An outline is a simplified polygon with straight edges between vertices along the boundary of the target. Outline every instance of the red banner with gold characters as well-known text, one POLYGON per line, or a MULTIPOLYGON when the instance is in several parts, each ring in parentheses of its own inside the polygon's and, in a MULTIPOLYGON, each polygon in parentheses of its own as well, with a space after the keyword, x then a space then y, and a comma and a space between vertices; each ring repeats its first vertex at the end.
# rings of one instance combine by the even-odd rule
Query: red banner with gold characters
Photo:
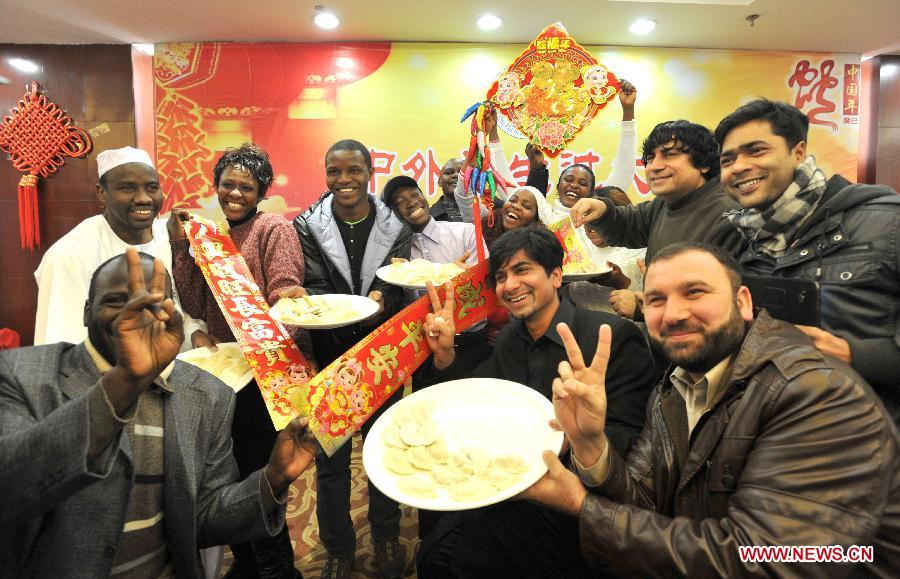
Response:
POLYGON ((571 37, 561 23, 556 23, 545 28, 538 36, 497 79, 487 92, 487 99, 512 121, 516 128, 549 157, 556 158, 575 137, 618 92, 621 85, 614 75, 571 37))
POLYGON ((276 430, 282 430, 294 417, 309 415, 309 408, 304 406, 310 373, 308 363, 282 324, 269 315, 269 308, 245 261, 225 228, 193 214, 191 219, 182 223, 193 252, 195 260, 233 333, 237 339, 254 375, 276 430))
MULTIPOLYGON (((310 427, 329 457, 346 442, 352 435, 403 383, 432 354, 424 335, 423 322, 432 307, 426 294, 395 315, 319 373, 309 383, 310 427)), ((488 283, 488 261, 484 260, 455 277, 453 281, 456 300, 454 319, 456 329, 459 333, 488 317, 497 307, 496 294, 488 283)), ((445 290, 442 286, 437 288, 439 297, 444 300, 445 290)))

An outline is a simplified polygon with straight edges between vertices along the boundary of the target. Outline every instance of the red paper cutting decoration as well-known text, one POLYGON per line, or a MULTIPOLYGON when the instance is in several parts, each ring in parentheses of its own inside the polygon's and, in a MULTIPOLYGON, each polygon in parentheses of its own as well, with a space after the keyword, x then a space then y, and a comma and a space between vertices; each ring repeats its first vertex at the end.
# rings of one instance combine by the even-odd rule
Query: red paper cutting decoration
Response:
POLYGON ((549 158, 557 157, 575 137, 619 91, 620 83, 614 75, 571 37, 560 22, 547 27, 509 67, 500 74, 487 93, 487 98, 538 148, 549 158))
POLYGON ((65 163, 65 157, 85 157, 93 147, 89 135, 82 129, 72 125, 73 121, 66 113, 40 93, 40 85, 33 81, 29 89, 0 126, 0 149, 10 154, 11 160, 16 169, 25 173, 18 184, 19 215, 20 221, 20 237, 22 248, 33 249, 40 244, 37 192, 38 177, 47 177, 65 163))

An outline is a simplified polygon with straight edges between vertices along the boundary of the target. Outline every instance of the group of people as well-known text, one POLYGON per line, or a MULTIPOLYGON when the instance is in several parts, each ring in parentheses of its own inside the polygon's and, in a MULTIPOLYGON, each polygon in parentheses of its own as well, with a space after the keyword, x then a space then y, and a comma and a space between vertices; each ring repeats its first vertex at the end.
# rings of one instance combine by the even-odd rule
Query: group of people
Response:
MULTIPOLYGON (((851 184, 841 176, 826 177, 807 150, 808 118, 789 104, 761 99, 742 105, 713 130, 682 119, 658 124, 643 142, 643 162, 654 200, 632 205, 626 195, 634 170, 636 89, 626 82, 619 97, 623 112, 619 149, 608 177, 599 185, 590 167, 575 164, 562 170, 552 199, 541 153, 529 147, 528 184, 507 189, 492 218, 483 212, 484 250, 500 310, 459 335, 454 327, 455 291, 448 281, 445 301, 429 286, 432 310, 422 322, 432 356, 413 376, 413 389, 461 377, 496 377, 526 385, 553 401, 556 427, 568 441, 563 454, 544 453, 549 472, 519 498, 490 507, 448 514, 419 511, 419 577, 894 575, 900 568, 900 381, 900 196, 885 186, 851 184), (742 275, 814 281, 821 306, 821 327, 795 326, 756 309, 742 275), (613 269, 591 281, 612 288, 606 308, 580 302, 563 286, 564 249, 547 227, 568 218, 594 261, 613 269), (784 560, 748 559, 738 547, 770 545, 873 546, 875 557, 802 565, 784 560)), ((0 576, 203 576, 199 549, 230 543, 234 559, 231 577, 299 577, 284 519, 288 487, 314 460, 319 537, 328 553, 322 577, 350 577, 357 543, 350 514, 350 443, 329 456, 317 449, 302 419, 276 433, 258 387, 252 383, 235 395, 217 379, 176 359, 178 350, 236 340, 185 239, 182 209, 159 221, 162 193, 151 159, 141 150, 126 148, 98 154, 98 191, 105 212, 82 223, 48 250, 36 274, 39 294, 36 345, 0 353, 0 576)), ((430 206, 415 179, 394 176, 377 196, 367 192, 373 170, 369 148, 346 138, 325 152, 325 193, 293 221, 257 210, 274 178, 267 153, 252 144, 227 151, 216 163, 212 179, 227 228, 265 300, 334 293, 367 296, 379 303, 376 317, 330 331, 296 331, 292 337, 315 368, 324 368, 417 297, 376 277, 378 267, 415 258, 474 266, 478 252, 471 196, 462 186, 463 159, 450 159, 441 170, 439 199, 430 206)), ((377 568, 383 577, 402 577, 408 556, 399 540, 400 506, 369 483, 369 515, 377 568)), ((508 170, 495 125, 487 114, 488 142, 496 170, 508 170)), ((401 388, 360 428, 363 439, 377 416, 402 396, 401 388)))

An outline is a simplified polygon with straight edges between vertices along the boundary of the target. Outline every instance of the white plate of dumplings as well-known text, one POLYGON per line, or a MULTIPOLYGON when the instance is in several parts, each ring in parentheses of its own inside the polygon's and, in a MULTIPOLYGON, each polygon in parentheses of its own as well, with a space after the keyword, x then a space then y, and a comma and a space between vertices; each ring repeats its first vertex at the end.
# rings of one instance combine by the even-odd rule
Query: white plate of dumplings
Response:
POLYGON ((515 382, 486 378, 472 378, 437 384, 408 396, 390 408, 373 424, 363 447, 363 464, 369 478, 384 494, 401 503, 426 510, 445 511, 473 509, 497 503, 519 494, 539 479, 548 470, 541 457, 544 450, 560 452, 564 435, 549 428, 549 421, 554 417, 552 403, 538 392, 515 382))

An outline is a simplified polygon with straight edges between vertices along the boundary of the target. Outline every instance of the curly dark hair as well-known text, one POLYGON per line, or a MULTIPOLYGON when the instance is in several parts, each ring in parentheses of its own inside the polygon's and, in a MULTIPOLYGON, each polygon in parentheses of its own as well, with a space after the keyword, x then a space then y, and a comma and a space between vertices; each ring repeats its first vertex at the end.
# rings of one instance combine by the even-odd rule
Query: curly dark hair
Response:
POLYGON ((720 168, 718 156, 719 150, 715 138, 708 128, 701 125, 684 120, 675 120, 657 124, 643 143, 642 160, 646 167, 657 148, 666 146, 674 141, 674 148, 690 155, 694 167, 698 169, 708 169, 704 176, 708 180, 720 175, 720 168))
POLYGON ((239 167, 247 172, 258 182, 260 199, 264 197, 272 183, 274 174, 268 154, 262 149, 253 143, 245 143, 237 148, 229 148, 217 161, 213 171, 214 185, 218 187, 221 176, 228 167, 239 167))

